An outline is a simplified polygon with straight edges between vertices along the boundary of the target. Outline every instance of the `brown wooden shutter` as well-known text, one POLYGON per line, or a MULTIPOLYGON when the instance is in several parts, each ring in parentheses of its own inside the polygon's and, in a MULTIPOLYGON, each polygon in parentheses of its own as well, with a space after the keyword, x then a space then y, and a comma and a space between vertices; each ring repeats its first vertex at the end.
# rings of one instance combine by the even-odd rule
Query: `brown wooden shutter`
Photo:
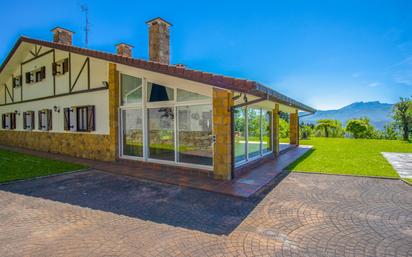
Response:
POLYGON ((11 119, 10 119, 12 124, 11 125, 10 127, 13 129, 16 129, 16 113, 11 113, 11 119))
POLYGON ((27 125, 26 127, 27 121, 27 117, 26 119, 27 112, 23 112, 23 129, 27 129, 27 125))
POLYGON ((31 130, 34 130, 35 128, 35 115, 34 111, 31 111, 29 112, 31 116, 31 130))
POLYGON ((69 71, 69 59, 67 58, 65 59, 64 60, 62 64, 63 65, 62 69, 63 73, 64 74, 69 71))
POLYGON ((95 129, 95 106, 87 106, 87 130, 90 131, 94 131, 95 129))
POLYGON ((6 118, 5 120, 5 114, 2 114, 2 128, 5 129, 5 124, 6 120, 5 122, 6 118))
POLYGON ((42 112, 43 111, 38 111, 38 126, 39 130, 42 130, 42 127, 45 125, 43 124, 42 123, 42 118, 41 120, 42 112))
POLYGON ((41 76, 40 74, 41 80, 42 80, 46 78, 46 67, 44 66, 42 67, 41 68, 41 76))
POLYGON ((26 75, 26 82, 27 84, 31 83, 31 76, 30 72, 27 72, 26 75))
POLYGON ((48 110, 47 111, 47 130, 52 130, 52 110, 50 109, 48 110))
POLYGON ((64 130, 66 131, 70 130, 70 108, 64 108, 64 130))

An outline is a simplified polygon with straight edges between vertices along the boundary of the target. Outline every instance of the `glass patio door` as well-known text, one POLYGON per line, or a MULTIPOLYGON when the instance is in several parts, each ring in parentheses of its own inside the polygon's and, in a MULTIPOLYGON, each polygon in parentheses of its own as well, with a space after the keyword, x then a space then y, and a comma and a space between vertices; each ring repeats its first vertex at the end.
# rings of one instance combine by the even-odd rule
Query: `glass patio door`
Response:
POLYGON ((174 111, 172 107, 161 107, 159 108, 148 108, 148 131, 149 135, 148 138, 149 154, 148 158, 160 160, 175 161, 175 116, 174 111))

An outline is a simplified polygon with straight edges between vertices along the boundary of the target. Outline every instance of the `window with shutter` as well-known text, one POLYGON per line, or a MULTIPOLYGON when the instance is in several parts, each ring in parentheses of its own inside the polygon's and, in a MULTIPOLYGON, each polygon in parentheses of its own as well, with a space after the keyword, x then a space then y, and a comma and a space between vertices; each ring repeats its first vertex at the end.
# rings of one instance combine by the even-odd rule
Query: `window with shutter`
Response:
POLYGON ((32 81, 32 74, 30 72, 26 72, 28 73, 25 73, 25 80, 26 84, 30 84, 32 81))
POLYGON ((70 129, 70 108, 64 108, 64 129, 65 131, 69 131, 70 129))
POLYGON ((31 130, 35 129, 35 122, 34 111, 28 111, 23 113, 23 128, 26 130, 31 130))
POLYGON ((77 107, 77 131, 88 131, 88 107, 86 106, 82 106, 84 107, 77 107))
POLYGON ((94 131, 95 129, 95 106, 88 106, 87 109, 87 113, 88 117, 87 122, 87 130, 90 131, 94 131))
POLYGON ((6 120, 5 116, 7 115, 3 114, 2 115, 2 129, 5 129, 6 128, 5 124, 6 120))
POLYGON ((69 71, 69 60, 67 57, 65 60, 64 58, 63 65, 63 74, 64 74, 69 71))
POLYGON ((47 131, 52 129, 52 125, 51 120, 52 111, 49 109, 45 109, 38 112, 38 118, 39 130, 47 131))
POLYGON ((53 64, 53 75, 56 76, 62 75, 68 72, 68 68, 69 64, 68 62, 68 58, 62 60, 60 60, 54 63, 53 64))
POLYGON ((11 113, 11 129, 16 129, 16 113, 11 113))
POLYGON ((47 111, 47 130, 50 130, 48 131, 52 130, 52 110, 50 109, 48 110, 47 111))
POLYGON ((2 128, 5 129, 15 129, 16 127, 16 114, 14 113, 7 113, 2 115, 2 128))

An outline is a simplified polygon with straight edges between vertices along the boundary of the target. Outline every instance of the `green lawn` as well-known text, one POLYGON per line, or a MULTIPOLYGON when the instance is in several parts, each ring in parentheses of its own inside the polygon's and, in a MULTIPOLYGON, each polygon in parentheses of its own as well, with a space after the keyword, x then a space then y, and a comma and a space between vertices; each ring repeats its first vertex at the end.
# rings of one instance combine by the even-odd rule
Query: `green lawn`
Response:
POLYGON ((399 152, 412 153, 412 143, 400 141, 386 140, 353 139, 335 138, 313 138, 308 140, 301 140, 301 145, 312 145, 313 149, 298 160, 287 167, 287 170, 307 172, 315 172, 335 174, 346 174, 364 176, 368 176, 399 177, 397 173, 382 155, 381 152, 399 152))
POLYGON ((41 176, 49 175, 54 174, 83 169, 87 167, 81 165, 68 163, 42 158, 20 153, 2 150, 0 150, 0 182, 6 182, 16 180, 26 179, 41 176))

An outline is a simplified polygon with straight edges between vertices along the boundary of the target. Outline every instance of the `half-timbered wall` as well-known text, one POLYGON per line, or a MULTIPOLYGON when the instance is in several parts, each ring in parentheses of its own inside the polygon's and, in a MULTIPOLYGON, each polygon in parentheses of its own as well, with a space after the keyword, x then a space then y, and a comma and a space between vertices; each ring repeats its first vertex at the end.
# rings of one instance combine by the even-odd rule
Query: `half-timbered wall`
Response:
MULTIPOLYGON (((53 111, 53 125, 52 132, 79 133, 64 131, 64 124, 63 109, 67 107, 89 105, 94 105, 96 115, 95 119, 96 125, 96 130, 89 133, 98 134, 109 134, 109 94, 107 89, 108 81, 108 63, 105 61, 59 50, 56 50, 44 47, 33 46, 21 64, 15 70, 12 75, 5 81, 0 82, 0 113, 17 112, 17 122, 16 131, 23 130, 23 122, 22 113, 29 110, 36 113, 40 110, 45 109, 56 109, 61 111, 59 112, 53 111), (44 67, 46 67, 46 78, 39 82, 26 83, 25 78, 25 73, 44 67), (54 76, 52 64, 66 58, 69 58, 69 71, 64 74, 54 76), (13 78, 22 75, 22 86, 17 87, 13 87, 13 78)), ((35 131, 40 129, 36 126, 35 131)))

